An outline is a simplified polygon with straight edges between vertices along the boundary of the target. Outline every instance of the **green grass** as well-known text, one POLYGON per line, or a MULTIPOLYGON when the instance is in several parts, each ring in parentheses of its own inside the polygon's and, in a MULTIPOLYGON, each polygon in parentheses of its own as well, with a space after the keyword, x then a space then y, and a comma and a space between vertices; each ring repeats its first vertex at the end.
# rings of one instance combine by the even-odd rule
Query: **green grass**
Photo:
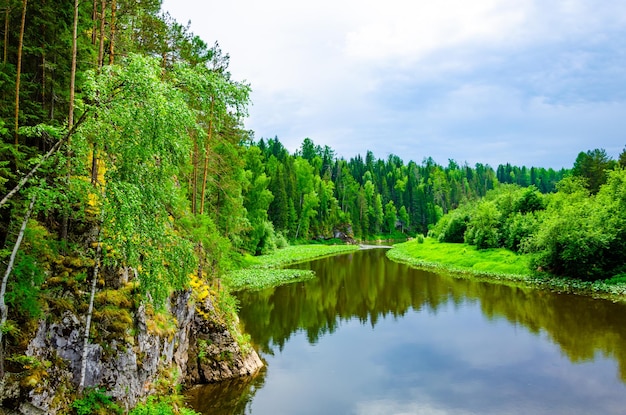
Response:
POLYGON ((440 243, 430 238, 425 238, 422 244, 416 240, 394 245, 392 250, 388 251, 388 256, 393 260, 423 267, 438 268, 443 268, 453 271, 469 272, 473 274, 491 276, 504 276, 531 277, 532 273, 529 267, 529 256, 519 255, 505 249, 496 249, 478 250, 473 246, 462 244, 440 243))
POLYGON ((285 266, 318 258, 357 250, 359 246, 351 245, 323 245, 296 245, 277 250, 270 254, 255 257, 247 256, 244 260, 244 267, 239 270, 232 271, 224 276, 224 283, 234 291, 246 289, 253 290, 259 290, 288 283, 314 278, 314 272, 305 270, 280 269, 285 266))
POLYGON ((395 245, 387 252, 387 256, 394 261, 405 263, 414 267, 442 272, 458 277, 467 277, 501 283, 521 284, 525 286, 532 286, 553 291, 589 295, 596 298, 604 298, 616 301, 626 301, 626 279, 620 276, 604 281, 587 282, 571 278, 559 277, 544 272, 540 273, 530 270, 530 256, 517 254, 503 248, 480 250, 466 244, 441 243, 429 238, 425 238, 422 244, 415 240, 395 245))

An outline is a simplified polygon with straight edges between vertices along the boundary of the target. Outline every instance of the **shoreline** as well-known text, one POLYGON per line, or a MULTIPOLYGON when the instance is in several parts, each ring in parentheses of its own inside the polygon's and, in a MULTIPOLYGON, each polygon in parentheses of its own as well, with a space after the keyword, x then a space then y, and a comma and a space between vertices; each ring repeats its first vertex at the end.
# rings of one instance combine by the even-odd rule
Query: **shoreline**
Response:
MULTIPOLYGON (((421 257, 414 256, 408 244, 417 244, 416 240, 406 243, 394 245, 387 253, 388 259, 419 269, 441 273, 457 278, 468 278, 498 284, 512 285, 551 291, 554 292, 588 296, 593 298, 609 300, 615 302, 626 302, 626 284, 609 284, 604 281, 584 281, 576 279, 556 276, 546 273, 537 273, 529 270, 524 273, 493 272, 483 269, 476 269, 469 267, 464 267, 441 261, 431 261, 427 256, 421 257)), ((440 243, 444 246, 456 246, 466 254, 467 245, 461 244, 450 244, 440 243)), ((440 242, 431 242, 431 246, 440 242)), ((422 252, 428 251, 427 247, 422 252)))

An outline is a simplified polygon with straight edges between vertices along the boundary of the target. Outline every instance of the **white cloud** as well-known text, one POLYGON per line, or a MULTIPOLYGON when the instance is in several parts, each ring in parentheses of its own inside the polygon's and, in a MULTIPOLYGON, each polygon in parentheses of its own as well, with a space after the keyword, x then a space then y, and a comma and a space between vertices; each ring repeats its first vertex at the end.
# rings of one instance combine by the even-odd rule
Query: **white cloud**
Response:
POLYGON ((398 58, 406 61, 415 62, 433 52, 469 44, 486 42, 496 44, 502 42, 525 23, 527 1, 518 1, 511 3, 504 3, 494 0, 477 0, 470 2, 462 0, 444 0, 436 2, 426 1, 401 1, 378 2, 379 7, 369 9, 366 17, 357 29, 347 34, 346 48, 349 55, 378 61, 393 58, 398 58))
POLYGON ((322 0, 306 3, 281 0, 213 2, 165 0, 162 6, 182 22, 192 18, 192 30, 210 43, 217 39, 224 51, 230 53, 233 78, 251 82, 253 104, 247 126, 256 131, 256 138, 278 136, 290 150, 295 150, 306 136, 323 145, 330 145, 346 158, 370 150, 382 158, 391 153, 418 161, 431 154, 440 163, 452 157, 458 161, 542 165, 548 167, 570 167, 579 151, 603 146, 614 158, 625 143, 620 133, 625 125, 617 110, 623 109, 626 96, 621 87, 626 81, 626 47, 620 39, 626 35, 626 2, 579 0, 548 2, 536 0, 455 0, 425 1, 322 0))

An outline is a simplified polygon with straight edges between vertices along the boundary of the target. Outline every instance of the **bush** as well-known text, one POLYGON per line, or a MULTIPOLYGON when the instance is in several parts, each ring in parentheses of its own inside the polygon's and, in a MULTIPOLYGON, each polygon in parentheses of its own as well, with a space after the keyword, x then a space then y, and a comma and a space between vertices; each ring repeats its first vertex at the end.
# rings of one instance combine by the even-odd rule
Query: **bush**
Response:
POLYGON ((504 247, 515 252, 519 252, 523 244, 529 237, 537 231, 539 223, 535 215, 531 213, 527 214, 524 214, 517 212, 508 217, 504 224, 502 233, 504 247))
POLYGON ((146 403, 137 405, 134 409, 129 412, 129 415, 201 415, 190 409, 183 407, 174 401, 176 397, 173 397, 157 399, 153 397, 149 397, 146 403))
POLYGON ((500 246, 500 233, 499 229, 500 221, 500 213, 497 208, 495 203, 491 201, 481 201, 473 212, 467 227, 464 237, 465 242, 471 245, 475 245, 479 249, 495 248, 500 246))
POLYGON ((93 389, 87 389, 83 395, 83 397, 74 401, 72 407, 76 412, 77 415, 93 415, 122 414, 123 412, 122 408, 115 404, 110 396, 106 395, 105 390, 100 388, 95 388, 93 389))

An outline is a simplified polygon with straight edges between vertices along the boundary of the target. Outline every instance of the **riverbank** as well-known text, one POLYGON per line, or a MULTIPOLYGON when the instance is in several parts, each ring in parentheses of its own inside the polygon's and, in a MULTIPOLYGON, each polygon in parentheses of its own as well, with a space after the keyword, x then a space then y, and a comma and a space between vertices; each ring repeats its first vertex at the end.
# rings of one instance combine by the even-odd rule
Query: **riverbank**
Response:
POLYGON ((391 259, 421 269, 431 270, 440 273, 445 273, 458 278, 473 278, 498 283, 529 286, 559 292, 570 293, 608 299, 615 301, 626 301, 626 284, 603 281, 588 282, 575 279, 554 276, 544 272, 537 272, 530 270, 530 256, 517 254, 502 248, 482 250, 478 250, 473 246, 463 244, 441 243, 430 238, 425 238, 422 243, 416 240, 394 245, 386 254, 391 259))
POLYGON ((285 247, 270 254, 253 257, 249 256, 245 258, 244 265, 241 269, 229 272, 223 278, 224 284, 233 291, 237 291, 245 289, 252 290, 259 290, 288 283, 306 280, 315 277, 314 273, 308 270, 286 269, 284 267, 298 263, 329 256, 359 250, 359 245, 323 245, 298 245, 285 247))

